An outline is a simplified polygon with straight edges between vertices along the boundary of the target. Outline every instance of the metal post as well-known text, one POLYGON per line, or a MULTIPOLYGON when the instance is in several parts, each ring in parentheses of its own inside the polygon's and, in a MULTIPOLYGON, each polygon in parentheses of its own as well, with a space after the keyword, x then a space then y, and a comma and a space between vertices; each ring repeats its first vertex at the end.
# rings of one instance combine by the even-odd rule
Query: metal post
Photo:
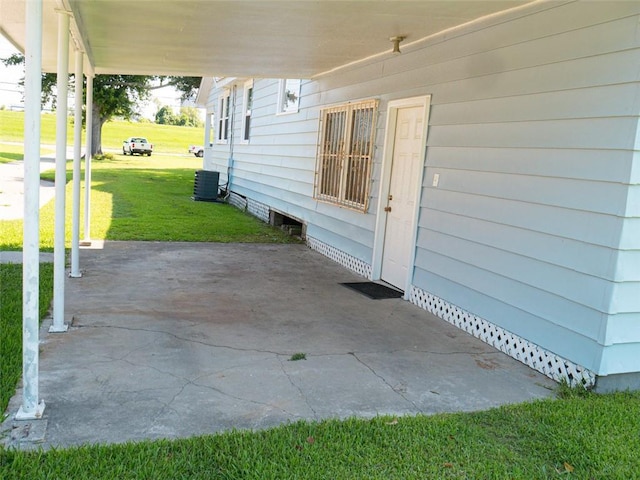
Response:
POLYGON ((44 401, 39 401, 39 224, 40 152, 41 90, 42 30, 42 0, 26 2, 25 83, 24 152, 24 190, 23 265, 23 394, 22 403, 15 417, 16 420, 27 420, 41 418, 45 407, 44 401))
POLYGON ((65 271, 65 201, 66 179, 66 150, 68 95, 69 41, 69 16, 67 12, 58 11, 58 50, 57 75, 56 150, 54 244, 54 288, 53 311, 53 323, 49 330, 51 332, 64 332, 69 328, 64 322, 64 293, 65 271))
POLYGON ((78 278, 82 276, 79 266, 79 244, 80 216, 80 188, 82 133, 82 108, 83 86, 83 52, 76 50, 75 55, 75 97, 74 120, 74 150, 73 173, 73 194, 72 217, 72 235, 71 266, 70 277, 74 278, 78 278))
POLYGON ((88 246, 91 245, 90 226, 90 208, 91 184, 92 133, 93 103, 93 74, 87 74, 86 99, 86 124, 85 171, 85 197, 84 220, 84 238, 80 245, 88 246))

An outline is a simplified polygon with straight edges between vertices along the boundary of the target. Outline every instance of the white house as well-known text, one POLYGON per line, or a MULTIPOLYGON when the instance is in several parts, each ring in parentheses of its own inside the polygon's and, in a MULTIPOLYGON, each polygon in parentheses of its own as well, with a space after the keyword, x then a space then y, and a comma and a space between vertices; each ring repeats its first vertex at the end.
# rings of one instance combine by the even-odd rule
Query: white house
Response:
MULTIPOLYGON (((164 0, 160 2, 103 2, 72 0, 0 0, 0 34, 25 55, 25 213, 23 325, 24 392, 20 418, 37 418, 45 408, 38 395, 38 211, 41 72, 58 73, 57 106, 67 105, 67 73, 86 77, 88 117, 92 111, 93 76, 103 74, 203 76, 199 102, 208 109, 203 168, 218 171, 230 200, 266 220, 300 223, 310 246, 366 277, 402 288, 407 300, 442 317, 552 377, 605 390, 640 387, 640 144, 637 139, 640 115, 640 1, 519 0, 393 1, 242 1, 164 0)), ((56 203, 53 328, 64 333, 65 219, 64 182, 60 182, 56 203)), ((74 128, 71 277, 78 276, 81 128, 74 128)), ((66 108, 59 108, 56 137, 56 178, 66 178, 66 108)), ((90 196, 85 197, 85 233, 89 226, 90 196)), ((84 94, 78 81, 75 96, 84 94)))
POLYGON ((398 40, 401 53, 384 52, 302 80, 212 76, 204 79, 198 99, 209 114, 204 170, 217 170, 231 202, 263 219, 302 223, 308 245, 368 279, 384 281, 405 291, 405 298, 551 377, 606 390, 640 387, 640 165, 638 137, 640 106, 640 2, 539 2, 481 18, 413 42, 398 40))

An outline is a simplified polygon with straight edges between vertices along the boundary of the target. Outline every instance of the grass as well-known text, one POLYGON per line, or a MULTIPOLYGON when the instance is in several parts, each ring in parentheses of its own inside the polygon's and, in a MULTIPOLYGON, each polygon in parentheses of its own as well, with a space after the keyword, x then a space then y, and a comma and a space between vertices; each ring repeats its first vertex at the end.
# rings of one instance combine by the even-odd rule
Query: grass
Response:
MULTIPOLYGON (((24 156, 23 151, 24 149, 22 144, 0 143, 0 163, 7 163, 22 160, 24 156)), ((44 148, 40 150, 42 155, 54 156, 55 152, 54 150, 44 148)))
MULTIPOLYGON (((124 156, 120 154, 113 159, 92 163, 91 234, 92 239, 155 241, 242 242, 246 243, 269 242, 282 243, 297 241, 278 230, 228 204, 191 201, 195 170, 201 167, 201 160, 191 156, 124 156)), ((53 236, 55 205, 52 200, 41 209, 40 224, 41 250, 52 251, 54 242, 53 236)), ((1 248, 5 250, 21 250, 23 220, 0 221, 3 234, 1 248)), ((68 248, 71 240, 72 184, 68 182, 66 203, 67 225, 66 239, 68 248)), ((54 170, 42 173, 42 178, 50 180, 55 179, 54 170)), ((67 180, 71 179, 72 163, 68 163, 67 180)), ((84 235, 82 221, 81 239, 84 235)), ((85 213, 81 207, 81 218, 85 213)))
MULTIPOLYGON (((203 144, 204 132, 203 128, 193 127, 181 127, 166 125, 159 125, 152 123, 137 123, 119 120, 109 122, 104 125, 102 131, 102 146, 105 151, 122 151, 122 141, 131 136, 146 136, 154 146, 154 153, 186 154, 189 144, 203 144)), ((23 142, 24 122, 24 112, 16 112, 5 110, 0 110, 0 142, 23 142)), ((41 144, 56 145, 56 114, 42 114, 41 119, 41 144)), ((74 132, 72 117, 70 117, 67 128, 68 145, 72 145, 74 132)), ((0 144, 0 152, 6 148, 0 144)))
POLYGON ((12 162, 23 159, 23 154, 21 153, 8 152, 4 151, 0 151, 0 163, 7 163, 12 162))
POLYGON ((122 141, 131 136, 139 136, 146 137, 153 146, 154 155, 161 153, 168 153, 172 154, 181 153, 187 154, 188 147, 192 144, 203 144, 204 132, 204 128, 192 127, 179 127, 168 125, 160 125, 152 123, 136 123, 120 121, 107 123, 103 128, 102 139, 103 149, 122 151, 122 141))
MULTIPOLYGON (((10 398, 21 375, 22 335, 22 266, 14 264, 0 264, 0 379, 0 412, 4 412, 10 398)), ((42 318, 47 312, 53 296, 53 264, 41 264, 40 271, 40 317, 42 318)))
POLYGON ((597 479, 631 479, 640 477, 640 398, 639 394, 620 393, 608 395, 573 395, 565 399, 539 401, 481 412, 392 418, 330 420, 316 423, 300 422, 258 432, 237 432, 170 441, 151 441, 108 446, 88 446, 47 452, 0 451, 0 476, 5 479, 39 479, 62 478, 85 479, 390 479, 548 479, 556 478, 597 479))
MULTIPOLYGON (((3 142, 13 142, 22 143, 24 138, 24 112, 17 112, 6 110, 0 110, 0 140, 3 142)), ((56 114, 41 114, 41 144, 55 145, 56 141, 56 114)), ((69 117, 67 128, 67 136, 68 142, 71 146, 73 140, 74 132, 72 117, 69 117)))

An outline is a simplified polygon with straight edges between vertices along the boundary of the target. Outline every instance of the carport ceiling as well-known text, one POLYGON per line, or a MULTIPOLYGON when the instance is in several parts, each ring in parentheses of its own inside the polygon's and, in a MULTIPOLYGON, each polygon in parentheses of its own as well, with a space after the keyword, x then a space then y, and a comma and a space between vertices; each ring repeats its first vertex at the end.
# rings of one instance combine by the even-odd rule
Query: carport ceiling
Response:
MULTIPOLYGON (((522 0, 367 1, 303 0, 292 1, 141 0, 43 0, 43 70, 56 72, 57 12, 61 9, 72 12, 71 29, 78 42, 86 52, 95 73, 152 74, 210 76, 276 77, 307 78, 358 60, 391 50, 390 36, 407 36, 404 45, 470 21, 530 2, 522 0)), ((23 52, 25 42, 25 0, 0 0, 0 28, 3 34, 23 52)))

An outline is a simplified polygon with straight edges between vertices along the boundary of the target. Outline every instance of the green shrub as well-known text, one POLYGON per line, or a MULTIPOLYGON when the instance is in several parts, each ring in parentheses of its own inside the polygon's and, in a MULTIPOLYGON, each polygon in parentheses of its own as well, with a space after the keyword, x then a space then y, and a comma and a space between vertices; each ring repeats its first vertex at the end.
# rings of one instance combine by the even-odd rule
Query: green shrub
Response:
POLYGON ((109 153, 103 153, 101 154, 95 154, 92 158, 92 160, 99 161, 113 161, 115 158, 113 154, 109 153))

